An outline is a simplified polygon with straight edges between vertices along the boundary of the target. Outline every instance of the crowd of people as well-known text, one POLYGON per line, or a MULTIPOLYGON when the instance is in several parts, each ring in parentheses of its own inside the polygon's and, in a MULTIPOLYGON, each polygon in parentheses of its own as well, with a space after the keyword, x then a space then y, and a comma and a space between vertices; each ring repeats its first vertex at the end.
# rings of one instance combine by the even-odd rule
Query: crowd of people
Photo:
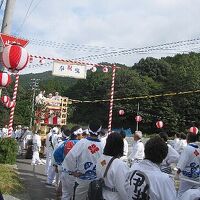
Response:
MULTIPOLYGON (((144 144, 141 131, 136 131, 133 135, 133 143, 131 152, 128 152, 128 145, 124 132, 113 132, 109 135, 102 129, 100 121, 93 121, 89 124, 88 129, 84 130, 80 127, 76 126, 69 130, 64 125, 60 130, 56 127, 52 128, 47 136, 46 143, 47 150, 46 157, 46 170, 47 180, 46 184, 51 185, 56 185, 58 191, 62 190, 62 200, 68 200, 72 199, 79 200, 86 200, 88 195, 88 190, 89 186, 92 181, 100 178, 104 178, 103 194, 104 200, 130 200, 134 199, 171 200, 191 200, 200 198, 200 150, 198 140, 198 135, 193 133, 188 132, 187 135, 177 133, 174 140, 169 142, 167 133, 162 132, 150 139, 144 144), (110 165, 105 178, 104 174, 108 165, 110 165), (112 164, 108 163, 112 160, 112 164)), ((37 164, 34 160, 31 164, 37 164)))
MULTIPOLYGON (((133 142, 131 152, 129 152, 128 142, 124 131, 108 133, 103 129, 99 120, 94 120, 88 124, 88 128, 84 130, 79 126, 75 126, 70 130, 65 126, 52 128, 47 135, 46 140, 46 185, 55 185, 57 192, 61 191, 61 200, 87 200, 88 196, 88 190, 92 181, 104 178, 103 197, 106 200, 200 200, 200 147, 197 134, 189 132, 185 135, 184 133, 176 133, 174 140, 169 141, 168 136, 166 132, 162 132, 144 142, 142 131, 135 131, 132 138, 133 142)), ((39 156, 41 145, 40 131, 35 131, 32 137, 33 150, 32 165, 44 164, 39 156)), ((31 132, 24 128, 22 132, 19 125, 12 137, 27 141, 23 143, 25 146, 31 132)))

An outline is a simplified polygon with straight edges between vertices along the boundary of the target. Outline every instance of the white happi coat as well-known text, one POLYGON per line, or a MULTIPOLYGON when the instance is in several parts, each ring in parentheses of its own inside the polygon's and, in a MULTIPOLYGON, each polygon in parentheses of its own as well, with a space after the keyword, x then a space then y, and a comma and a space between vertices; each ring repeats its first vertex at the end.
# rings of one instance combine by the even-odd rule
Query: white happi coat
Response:
POLYGON ((184 193, 183 194, 178 200, 199 200, 200 198, 200 188, 196 189, 190 189, 188 190, 184 193))
POLYGON ((131 154, 129 155, 129 159, 133 161, 136 160, 142 160, 144 157, 144 145, 142 141, 140 140, 136 141, 134 141, 131 154))
POLYGON ((178 152, 169 144, 167 144, 168 148, 168 153, 166 157, 161 164, 160 167, 163 172, 165 172, 165 169, 170 168, 171 170, 170 165, 170 164, 175 163, 175 164, 178 163, 179 158, 180 156, 178 152))
MULTIPOLYGON (((181 174, 180 178, 182 177, 187 179, 191 179, 195 181, 199 181, 200 175, 200 149, 196 143, 191 143, 187 145, 181 154, 179 161, 177 165, 177 168, 181 170, 181 174)), ((195 183, 191 183, 187 181, 181 180, 180 183, 179 192, 178 192, 180 197, 186 190, 193 188, 191 187, 195 187, 195 183)))
POLYGON ((144 192, 144 194, 149 195, 150 199, 151 200, 175 200, 176 198, 176 192, 173 180, 170 178, 168 174, 161 172, 159 166, 150 161, 146 159, 138 163, 134 163, 131 168, 127 176, 125 187, 128 195, 128 200, 131 200, 137 197, 137 195, 141 195, 144 192), (147 183, 149 186, 149 193, 145 192, 147 188, 146 185, 147 183), (138 172, 135 170, 139 170, 138 172))
POLYGON ((96 179, 96 167, 97 159, 101 156, 103 152, 103 148, 100 140, 96 139, 93 139, 89 137, 81 140, 76 144, 66 156, 63 162, 62 166, 64 171, 69 173, 72 172, 76 171, 81 173, 82 175, 77 178, 78 187, 76 189, 75 196, 75 200, 85 200, 90 182, 95 179, 96 179))
POLYGON ((129 149, 128 144, 128 143, 126 139, 125 138, 123 139, 124 145, 123 155, 120 159, 124 161, 127 161, 128 151, 128 147, 129 149))
MULTIPOLYGON (((127 200, 127 194, 125 188, 125 178, 127 173, 129 169, 127 165, 121 160, 117 158, 118 159, 113 160, 113 161, 109 169, 108 170, 107 175, 104 179, 105 183, 106 186, 110 188, 118 190, 116 191, 118 192, 112 192, 105 189, 103 189, 103 197, 107 200, 127 200)), ((98 159, 97 164, 97 169, 96 167, 97 176, 98 178, 102 178, 105 172, 107 166, 109 162, 112 157, 110 156, 103 155, 98 159)))
POLYGON ((179 138, 175 138, 173 141, 173 147, 177 152, 179 150, 180 146, 180 139, 179 138))

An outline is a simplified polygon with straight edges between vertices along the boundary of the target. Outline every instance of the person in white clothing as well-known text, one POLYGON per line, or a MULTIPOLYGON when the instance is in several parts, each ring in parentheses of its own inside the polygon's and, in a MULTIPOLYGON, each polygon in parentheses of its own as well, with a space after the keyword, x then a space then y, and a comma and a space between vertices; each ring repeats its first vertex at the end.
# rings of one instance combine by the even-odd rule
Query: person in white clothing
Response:
POLYGON ((68 173, 72 175, 77 177, 75 191, 73 196, 74 200, 85 200, 87 196, 87 192, 89 187, 89 183, 93 180, 96 179, 96 165, 97 159, 101 156, 103 152, 103 148, 101 142, 98 138, 99 133, 101 129, 101 123, 97 120, 93 120, 89 125, 89 129, 90 137, 80 140, 71 150, 66 156, 63 162, 63 170, 68 173))
POLYGON ((6 124, 2 129, 2 138, 4 138, 8 136, 8 126, 6 124))
POLYGON ((52 130, 51 128, 48 134, 47 134, 45 143, 46 149, 46 160, 45 171, 47 176, 48 174, 49 167, 51 164, 51 157, 53 149, 52 144, 51 146, 50 138, 52 135, 52 130))
POLYGON ((180 148, 180 136, 181 134, 177 132, 176 132, 174 137, 175 137, 173 141, 173 144, 172 145, 174 149, 178 152, 180 148))
POLYGON ((168 174, 161 172, 159 166, 161 162, 162 164, 163 159, 167 156, 168 150, 167 144, 158 136, 155 136, 147 141, 145 145, 145 159, 138 163, 133 163, 131 168, 127 175, 125 187, 127 192, 128 196, 127 200, 139 199, 150 200, 176 200, 176 192, 173 180, 169 176, 168 174))
POLYGON ((167 143, 168 141, 168 136, 166 132, 160 132, 159 135, 167 145, 168 147, 168 153, 166 157, 162 162, 160 165, 160 167, 161 171, 166 173, 170 174, 172 173, 171 164, 177 164, 180 156, 178 152, 169 144, 167 143))
POLYGON ((180 184, 178 192, 178 197, 181 197, 182 194, 189 189, 191 189, 197 187, 197 184, 196 184, 186 180, 190 180, 199 182, 200 174, 200 149, 197 142, 198 140, 198 135, 194 133, 188 133, 187 136, 187 141, 188 145, 185 148, 181 154, 177 167, 178 171, 177 170, 177 175, 180 175, 180 184), (187 179, 185 180, 181 180, 181 178, 187 179))
POLYGON ((52 130, 52 134, 49 137, 49 150, 48 148, 49 154, 48 152, 49 156, 49 161, 47 175, 47 180, 46 184, 48 185, 52 185, 55 181, 56 174, 55 170, 55 166, 54 168, 52 161, 53 155, 52 155, 56 145, 58 144, 59 140, 59 129, 56 127, 55 126, 52 130))
MULTIPOLYGON (((75 176, 71 175, 67 172, 63 170, 62 173, 61 177, 62 187, 62 196, 61 200, 71 200, 73 195, 73 191, 76 178, 75 176)), ((80 135, 82 131, 82 128, 79 126, 74 126, 71 130, 71 134, 68 140, 66 141, 64 149, 64 156, 66 156, 71 150, 77 142, 81 139, 80 135)))
POLYGON ((141 140, 142 136, 142 132, 140 131, 135 131, 135 134, 133 136, 134 141, 133 144, 132 151, 128 158, 129 161, 132 166, 133 162, 136 162, 142 160, 144 157, 144 145, 142 141, 141 140))
POLYGON ((122 135, 124 145, 123 154, 123 155, 120 159, 124 161, 125 162, 127 162, 128 156, 128 150, 129 146, 128 148, 128 143, 126 139, 126 135, 125 131, 122 130, 120 133, 121 137, 122 135))
POLYGON ((200 198, 200 188, 196 188, 198 189, 190 189, 183 193, 183 194, 179 200, 199 200, 200 198))
POLYGON ((186 135, 184 133, 180 133, 180 137, 179 146, 178 153, 181 154, 184 149, 187 145, 186 135))
POLYGON ((104 199, 109 200, 127 200, 127 194, 125 188, 125 177, 128 172, 128 166, 119 158, 124 155, 123 154, 124 148, 124 144, 123 139, 120 133, 118 133, 114 132, 107 136, 106 145, 104 149, 103 155, 98 159, 97 164, 97 168, 96 170, 98 179, 99 178, 103 178, 106 169, 108 164, 112 157, 115 157, 109 168, 106 176, 104 179, 105 185, 103 188, 103 195, 104 199))
POLYGON ((40 130, 39 130, 35 132, 33 136, 33 155, 31 165, 43 164, 42 163, 40 159, 39 154, 39 153, 41 146, 41 138, 39 134, 40 134, 40 130))
POLYGON ((106 142, 108 135, 106 131, 102 129, 99 134, 99 137, 103 146, 103 149, 105 147, 106 143, 106 142))

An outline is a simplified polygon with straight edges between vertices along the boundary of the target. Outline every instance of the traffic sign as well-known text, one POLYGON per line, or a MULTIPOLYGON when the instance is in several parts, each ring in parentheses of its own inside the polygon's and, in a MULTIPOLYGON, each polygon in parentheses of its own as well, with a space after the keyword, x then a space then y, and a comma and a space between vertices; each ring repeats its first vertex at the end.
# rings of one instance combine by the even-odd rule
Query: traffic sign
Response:
POLYGON ((4 46, 4 47, 10 44, 18 44, 22 46, 23 47, 25 47, 29 42, 29 41, 24 39, 9 35, 1 33, 0 32, 0 37, 2 42, 4 46))

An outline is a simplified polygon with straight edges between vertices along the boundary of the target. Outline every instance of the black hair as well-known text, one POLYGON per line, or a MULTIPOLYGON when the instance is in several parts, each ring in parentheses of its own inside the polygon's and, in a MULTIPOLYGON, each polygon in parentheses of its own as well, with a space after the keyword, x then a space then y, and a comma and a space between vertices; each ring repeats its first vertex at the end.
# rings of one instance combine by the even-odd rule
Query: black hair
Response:
POLYGON ((90 134, 90 135, 97 136, 94 134, 92 134, 93 131, 94 132, 97 132, 100 127, 101 127, 102 123, 98 120, 94 120, 90 122, 89 125, 89 129, 92 131, 92 132, 91 132, 89 130, 90 134))
POLYGON ((165 132, 160 132, 159 135, 166 143, 168 140, 168 134, 165 132))
POLYGON ((190 143, 198 141, 198 135, 193 133, 188 132, 190 133, 187 134, 187 142, 190 143))
POLYGON ((71 135, 71 131, 69 129, 65 129, 61 132, 67 137, 71 135))
POLYGON ((147 159, 153 162, 154 163, 158 164, 162 163, 162 161, 166 158, 168 151, 168 147, 166 143, 159 136, 155 136, 147 141, 145 145, 145 151, 144 149, 145 155, 145 159, 147 159))
POLYGON ((121 130, 120 133, 120 134, 124 140, 125 136, 126 138, 126 134, 124 130, 121 130))
POLYGON ((106 131, 103 129, 101 129, 101 131, 99 133, 100 136, 105 136, 106 135, 106 131))
POLYGON ((70 138, 70 140, 76 140, 77 139, 77 135, 76 135, 73 133, 71 133, 70 138))
POLYGON ((182 132, 181 133, 180 138, 185 140, 186 138, 186 134, 182 132))
POLYGON ((176 137, 179 138, 180 138, 180 134, 181 135, 179 132, 175 132, 176 137))
POLYGON ((119 134, 121 133, 113 132, 112 133, 108 135, 106 142, 106 143, 103 154, 108 156, 119 157, 123 156, 124 143, 123 140, 122 136, 119 134))
POLYGON ((61 132, 63 132, 67 129, 68 129, 67 125, 63 125, 62 127, 61 125, 61 132))

